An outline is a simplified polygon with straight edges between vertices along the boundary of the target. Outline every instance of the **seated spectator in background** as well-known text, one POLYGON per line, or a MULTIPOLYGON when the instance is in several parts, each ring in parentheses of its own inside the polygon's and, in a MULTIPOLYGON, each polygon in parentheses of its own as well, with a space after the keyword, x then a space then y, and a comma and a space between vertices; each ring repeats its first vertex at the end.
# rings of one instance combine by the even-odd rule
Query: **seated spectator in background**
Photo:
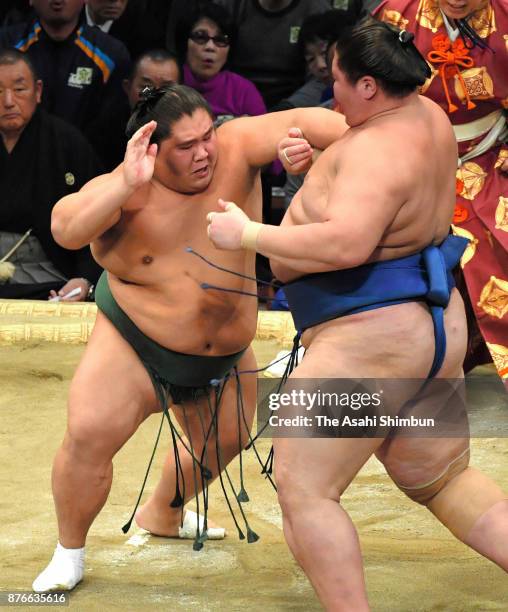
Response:
POLYGON ((233 16, 233 22, 237 29, 237 38, 230 58, 232 70, 251 80, 258 88, 264 99, 266 106, 270 109, 297 90, 305 82, 305 62, 298 44, 301 25, 309 15, 326 11, 331 8, 330 0, 216 0, 217 3, 227 8, 233 16))
POLYGON ((164 49, 153 49, 144 53, 136 59, 131 71, 129 78, 125 79, 123 85, 129 104, 130 110, 133 109, 140 99, 142 91, 148 87, 154 89, 159 89, 170 84, 180 83, 181 79, 180 69, 177 57, 164 49))
POLYGON ((0 47, 14 47, 28 54, 38 75, 44 83, 42 105, 47 111, 60 117, 77 127, 86 134, 94 122, 98 119, 101 110, 110 104, 114 106, 123 95, 122 82, 128 73, 130 61, 129 54, 122 43, 98 29, 80 21, 80 15, 85 0, 30 0, 37 16, 31 22, 0 29, 0 47))
POLYGON ((0 281, 0 298, 46 299, 51 297, 68 295, 74 289, 78 289, 72 300, 84 300, 99 276, 100 269, 92 259, 89 248, 73 251, 64 250, 53 239, 50 228, 51 213, 54 203, 63 196, 78 190, 101 171, 92 148, 77 129, 39 108, 42 91, 42 82, 37 80, 28 56, 14 49, 0 50, 0 194, 2 204, 0 210, 0 266, 4 274, 0 281))
POLYGON ((288 98, 280 102, 273 110, 284 110, 297 107, 317 106, 333 97, 332 85, 333 81, 330 70, 327 56, 330 46, 341 29, 348 11, 340 10, 331 10, 324 13, 315 14, 307 17, 303 23, 299 37, 299 43, 301 51, 305 59, 306 68, 308 79, 305 84, 296 91, 288 98))
MULTIPOLYGON (((345 11, 330 11, 330 13, 338 13, 339 17, 334 20, 330 17, 330 27, 328 31, 332 36, 327 45, 324 58, 326 69, 330 79, 333 79, 332 74, 332 64, 335 46, 332 32, 335 32, 334 36, 337 37, 349 21, 345 18, 345 11)), ((283 190, 284 192, 284 204, 286 209, 288 208, 294 195, 301 187, 305 177, 305 173, 299 174, 294 174, 293 169, 288 165, 286 160, 282 157, 282 162, 287 173, 283 190)), ((318 105, 339 112, 332 90, 332 96, 318 105)), ((314 150, 314 161, 320 155, 321 151, 314 150)), ((323 37, 328 35, 323 32, 323 37)))
POLYGON ((128 4, 128 0, 88 0, 84 8, 86 17, 86 21, 89 26, 97 26, 105 33, 111 33, 111 30, 125 11, 128 4))
POLYGON ((231 45, 234 40, 233 26, 230 15, 223 7, 210 3, 200 7, 177 27, 177 48, 179 56, 183 63, 183 83, 200 92, 209 104, 216 118, 215 123, 216 127, 225 121, 240 116, 256 116, 266 113, 266 108, 261 96, 253 83, 238 74, 223 69, 228 60, 231 45))
MULTIPOLYGON (((159 16, 151 3, 146 0, 88 0, 84 8, 86 21, 89 26, 97 26, 103 31, 123 42, 133 59, 148 50, 154 48, 165 47, 165 24, 160 24, 159 16)), ((167 14, 163 19, 167 19, 167 14)), ((167 4, 168 0, 164 0, 167 4)))
POLYGON ((125 129, 133 108, 139 100, 142 91, 147 88, 158 88, 175 83, 179 83, 181 79, 179 63, 176 57, 164 49, 153 49, 145 52, 135 60, 129 75, 123 82, 124 97, 116 107, 112 108, 109 116, 104 118, 103 122, 94 129, 90 136, 91 141, 94 145, 106 171, 110 171, 123 161, 128 139, 125 134, 125 129))

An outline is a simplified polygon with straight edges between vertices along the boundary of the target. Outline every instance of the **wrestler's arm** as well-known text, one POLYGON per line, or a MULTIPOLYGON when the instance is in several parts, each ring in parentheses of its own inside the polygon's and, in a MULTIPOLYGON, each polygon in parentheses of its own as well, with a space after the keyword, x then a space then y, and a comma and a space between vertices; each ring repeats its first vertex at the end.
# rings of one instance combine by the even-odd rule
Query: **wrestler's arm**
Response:
POLYGON ((66 196, 57 202, 52 211, 51 229, 56 242, 66 249, 78 249, 90 244, 118 222, 121 216, 121 208, 132 194, 152 178, 157 146, 148 142, 156 126, 156 122, 150 122, 138 130, 129 141, 124 161, 112 172, 95 178, 82 187, 80 191, 66 196))
POLYGON ((404 164, 395 162, 401 154, 390 140, 378 138, 374 140, 365 135, 350 140, 347 147, 342 150, 337 165, 341 169, 336 174, 329 191, 327 206, 323 213, 324 221, 299 225, 286 225, 276 226, 248 223, 248 218, 243 211, 221 200, 218 205, 226 212, 209 214, 209 237, 218 248, 234 250, 239 248, 240 242, 248 248, 254 248, 284 269, 284 281, 304 274, 356 267, 366 262, 375 250, 398 211, 408 198, 410 193, 411 177, 404 175, 404 164), (387 160, 391 160, 392 165, 387 169, 387 160))
MULTIPOLYGON (((314 147, 323 150, 341 137, 348 128, 342 115, 328 109, 317 107, 310 108, 300 108, 252 117, 243 118, 230 122, 229 129, 235 129, 235 138, 242 147, 242 153, 250 167, 260 168, 277 158, 279 142, 287 136, 290 128, 297 127, 302 131, 307 142, 314 147)), ((225 125, 224 130, 229 126, 225 125)))

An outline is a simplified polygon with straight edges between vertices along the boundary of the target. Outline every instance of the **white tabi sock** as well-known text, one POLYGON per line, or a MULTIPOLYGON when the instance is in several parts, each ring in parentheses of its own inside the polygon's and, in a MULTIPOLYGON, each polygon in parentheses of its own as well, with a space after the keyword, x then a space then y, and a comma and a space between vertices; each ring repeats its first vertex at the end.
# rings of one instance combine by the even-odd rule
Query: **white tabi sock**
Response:
POLYGON ((84 568, 85 548, 72 548, 68 549, 58 543, 50 563, 34 581, 32 587, 35 592, 43 592, 59 590, 71 590, 82 580, 84 573, 84 568))

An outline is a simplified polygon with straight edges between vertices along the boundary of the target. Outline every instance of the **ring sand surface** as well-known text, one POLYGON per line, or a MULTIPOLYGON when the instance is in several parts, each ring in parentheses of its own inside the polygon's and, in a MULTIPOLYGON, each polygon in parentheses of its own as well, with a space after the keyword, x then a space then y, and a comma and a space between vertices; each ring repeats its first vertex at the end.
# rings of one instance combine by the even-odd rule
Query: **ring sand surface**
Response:
MULTIPOLYGON (((110 498, 93 526, 88 539, 85 579, 70 595, 70 609, 80 611, 139 610, 198 611, 266 611, 321 610, 309 583, 290 555, 283 538, 280 513, 275 493, 259 473, 259 466, 251 451, 245 455, 246 485, 251 500, 246 506, 252 526, 262 539, 252 545, 238 540, 219 486, 214 483, 210 495, 210 519, 229 530, 225 540, 207 542, 201 552, 192 551, 192 542, 146 536, 133 527, 126 536, 120 530, 132 510, 155 438, 160 418, 156 415, 148 419, 115 458, 115 474, 110 498)), ((93 324, 95 305, 0 301, 0 440, 0 476, 2 485, 0 535, 1 572, 0 590, 30 590, 31 582, 50 558, 57 539, 50 480, 52 459, 64 433, 67 389, 93 324)), ((369 598, 373 612, 409 612, 424 611, 457 612, 506 610, 508 582, 503 571, 456 541, 425 509, 409 501, 390 481, 379 463, 371 458, 343 497, 343 504, 358 528, 363 553, 369 598)), ((261 313, 254 347, 260 366, 269 362, 281 349, 290 345, 294 331, 287 313, 261 313)), ((487 438, 472 440, 472 463, 494 478, 503 488, 508 489, 508 439, 487 438)), ((160 445, 147 487, 148 492, 154 487, 169 440, 160 445)), ((268 453, 271 441, 264 439, 258 445, 263 457, 268 453)), ((236 464, 231 473, 237 476, 236 464)))

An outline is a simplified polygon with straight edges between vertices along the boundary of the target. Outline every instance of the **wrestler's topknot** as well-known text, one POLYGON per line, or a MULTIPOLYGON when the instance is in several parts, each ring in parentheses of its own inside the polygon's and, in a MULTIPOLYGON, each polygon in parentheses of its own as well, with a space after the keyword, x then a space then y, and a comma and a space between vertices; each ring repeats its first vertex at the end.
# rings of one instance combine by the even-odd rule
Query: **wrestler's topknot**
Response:
POLYGON ((184 85, 176 84, 170 84, 158 89, 146 89, 134 108, 126 128, 126 135, 129 139, 139 128, 153 120, 157 121, 157 126, 151 137, 151 143, 158 143, 171 136, 171 129, 174 124, 185 115, 190 116, 198 109, 204 109, 213 120, 213 114, 206 100, 195 90, 184 85))

